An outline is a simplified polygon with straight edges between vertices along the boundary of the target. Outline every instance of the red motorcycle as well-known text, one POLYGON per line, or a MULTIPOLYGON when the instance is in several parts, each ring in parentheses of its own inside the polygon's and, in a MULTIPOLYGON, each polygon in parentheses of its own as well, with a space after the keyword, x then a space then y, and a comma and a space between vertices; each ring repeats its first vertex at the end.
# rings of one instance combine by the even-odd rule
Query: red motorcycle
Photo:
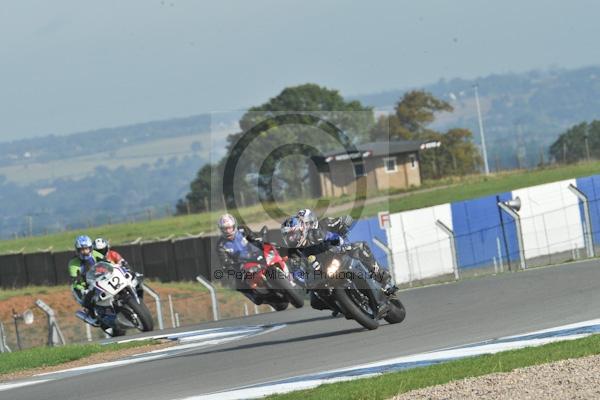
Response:
MULTIPOLYGON (((281 257, 275 246, 267 242, 262 242, 262 253, 251 259, 245 260, 242 266, 242 277, 248 286, 255 291, 263 302, 270 305, 277 311, 281 311, 286 309, 290 303, 297 308, 303 307, 304 301, 304 294, 305 290, 296 283, 286 264, 287 257, 281 257)), ((265 236, 266 230, 264 227, 261 233, 265 236)))

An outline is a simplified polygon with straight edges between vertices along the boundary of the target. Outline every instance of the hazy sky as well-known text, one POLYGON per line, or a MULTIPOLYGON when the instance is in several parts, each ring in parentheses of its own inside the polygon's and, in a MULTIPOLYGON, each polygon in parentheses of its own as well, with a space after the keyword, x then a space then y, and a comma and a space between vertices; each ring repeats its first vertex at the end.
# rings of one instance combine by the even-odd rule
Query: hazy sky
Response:
POLYGON ((312 82, 338 89, 345 95, 351 95, 418 86, 443 78, 484 76, 492 73, 515 72, 554 66, 569 68, 600 64, 600 53, 598 49, 600 1, 388 1, 353 3, 349 1, 212 1, 152 0, 122 1, 0 0, 0 141, 55 133, 59 134, 208 112, 240 109, 262 103, 288 85, 312 82))

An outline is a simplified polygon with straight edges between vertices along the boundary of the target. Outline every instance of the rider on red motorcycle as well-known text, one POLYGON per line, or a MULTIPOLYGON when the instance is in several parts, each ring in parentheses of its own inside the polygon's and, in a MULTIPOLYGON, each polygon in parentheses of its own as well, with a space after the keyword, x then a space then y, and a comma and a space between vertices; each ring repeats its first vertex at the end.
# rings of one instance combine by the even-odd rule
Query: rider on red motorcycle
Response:
MULTIPOLYGON (((248 227, 244 226, 238 227, 236 220, 231 214, 223 214, 218 221, 218 227, 221 233, 217 246, 217 251, 222 267, 237 272, 241 272, 241 260, 253 257, 262 257, 262 239, 253 233, 248 227)), ((259 305, 262 304, 262 300, 255 291, 248 286, 245 280, 241 279, 235 279, 236 290, 242 293, 255 304, 259 305)))

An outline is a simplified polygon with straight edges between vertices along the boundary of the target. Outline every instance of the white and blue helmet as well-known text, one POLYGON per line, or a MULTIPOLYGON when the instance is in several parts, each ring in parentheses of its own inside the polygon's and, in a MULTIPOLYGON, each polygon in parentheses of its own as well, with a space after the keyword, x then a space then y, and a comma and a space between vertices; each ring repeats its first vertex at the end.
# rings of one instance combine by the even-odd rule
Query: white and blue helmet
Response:
POLYGON ((83 261, 93 258, 92 252, 93 250, 93 243, 91 237, 84 235, 76 237, 74 245, 77 256, 83 261), (82 251, 84 249, 89 249, 89 252, 87 254, 83 254, 82 251))

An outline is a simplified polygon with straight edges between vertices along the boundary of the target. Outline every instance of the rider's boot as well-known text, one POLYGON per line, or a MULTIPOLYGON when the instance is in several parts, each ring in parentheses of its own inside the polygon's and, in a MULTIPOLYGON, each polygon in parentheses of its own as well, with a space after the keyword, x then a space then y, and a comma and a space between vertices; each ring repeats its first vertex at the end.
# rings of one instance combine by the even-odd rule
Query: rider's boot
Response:
POLYGON ((85 322, 95 327, 99 327, 100 325, 99 321, 98 320, 93 311, 87 308, 82 309, 76 312, 76 316, 85 322))
POLYGON ((388 282, 383 288, 383 290, 387 297, 388 296, 392 296, 399 288, 395 285, 391 283, 393 282, 388 282))
POLYGON ((374 275, 376 280, 381 283, 383 290, 386 296, 390 296, 394 294, 399 288, 392 283, 392 278, 390 273, 386 270, 377 266, 377 271, 374 275))
POLYGON ((84 312, 87 314, 88 318, 87 317, 85 321, 96 327, 100 325, 96 314, 94 310, 94 305, 93 300, 94 290, 90 290, 84 295, 83 299, 82 304, 84 308, 84 312))

